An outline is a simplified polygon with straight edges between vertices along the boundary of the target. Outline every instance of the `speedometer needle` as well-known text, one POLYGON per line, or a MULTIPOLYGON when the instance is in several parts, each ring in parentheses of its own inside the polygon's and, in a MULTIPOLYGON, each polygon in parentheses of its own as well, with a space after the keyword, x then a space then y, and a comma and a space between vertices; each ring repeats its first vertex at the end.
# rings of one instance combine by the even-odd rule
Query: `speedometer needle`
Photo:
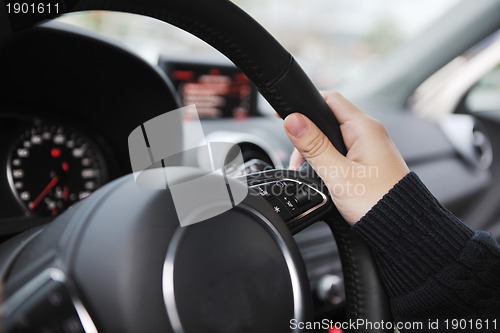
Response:
POLYGON ((29 209, 32 210, 38 206, 38 205, 42 200, 58 182, 59 180, 60 179, 56 176, 55 176, 36 198, 34 201, 29 204, 29 209))

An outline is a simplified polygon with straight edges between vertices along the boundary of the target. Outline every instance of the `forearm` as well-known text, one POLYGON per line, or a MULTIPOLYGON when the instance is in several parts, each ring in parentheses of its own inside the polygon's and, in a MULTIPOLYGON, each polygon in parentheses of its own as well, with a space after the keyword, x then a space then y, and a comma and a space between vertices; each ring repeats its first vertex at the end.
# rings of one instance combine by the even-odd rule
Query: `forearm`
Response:
POLYGON ((411 173, 404 178, 353 227, 371 246, 379 264, 382 276, 390 297, 395 320, 400 321, 421 321, 427 323, 429 319, 485 319, 494 320, 500 313, 500 246, 484 232, 475 233, 441 205, 424 186, 415 174, 411 173))

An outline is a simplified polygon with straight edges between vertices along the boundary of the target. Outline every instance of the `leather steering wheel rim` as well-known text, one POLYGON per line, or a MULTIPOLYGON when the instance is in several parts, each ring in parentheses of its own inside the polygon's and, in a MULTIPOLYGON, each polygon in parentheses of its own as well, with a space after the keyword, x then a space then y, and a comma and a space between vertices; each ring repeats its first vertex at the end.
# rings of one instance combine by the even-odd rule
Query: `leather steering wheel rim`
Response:
MULTIPOLYGON (((174 25, 200 38, 228 57, 232 61, 249 77, 282 118, 294 112, 299 112, 309 117, 323 131, 338 150, 345 155, 346 151, 341 134, 339 125, 318 91, 294 59, 267 31, 248 15, 228 0, 173 0, 169 1, 155 0, 85 0, 71 3, 67 0, 66 7, 67 12, 91 10, 103 10, 127 12, 152 17, 174 25)), ((377 272, 376 264, 369 249, 358 236, 353 233, 349 225, 337 217, 327 220, 337 241, 344 274, 347 299, 347 317, 354 321, 362 319, 372 322, 391 321, 391 317, 387 295, 377 272)), ((384 330, 372 330, 380 333, 384 330)))

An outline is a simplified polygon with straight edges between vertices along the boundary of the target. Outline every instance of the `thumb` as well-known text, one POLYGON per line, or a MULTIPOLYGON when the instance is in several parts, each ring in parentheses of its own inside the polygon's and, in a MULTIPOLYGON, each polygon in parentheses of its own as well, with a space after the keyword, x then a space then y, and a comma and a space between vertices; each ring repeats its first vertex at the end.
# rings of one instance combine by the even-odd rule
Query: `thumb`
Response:
POLYGON ((328 171, 331 167, 340 166, 347 164, 347 160, 343 155, 339 153, 329 140, 314 123, 305 116, 298 113, 294 113, 286 117, 284 124, 285 130, 289 138, 300 153, 309 163, 320 177, 326 182, 331 179, 331 175, 328 171))

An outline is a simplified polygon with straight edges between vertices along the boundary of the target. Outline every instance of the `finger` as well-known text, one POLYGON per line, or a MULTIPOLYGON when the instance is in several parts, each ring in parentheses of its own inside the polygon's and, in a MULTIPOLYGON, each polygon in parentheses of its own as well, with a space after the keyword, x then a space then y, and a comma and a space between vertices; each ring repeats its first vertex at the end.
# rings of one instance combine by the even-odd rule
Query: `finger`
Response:
POLYGON ((353 104, 339 93, 335 92, 322 92, 323 97, 324 97, 326 102, 329 106, 334 114, 340 125, 341 125, 349 121, 357 121, 366 118, 367 114, 360 110, 353 104))
POLYGON ((307 159, 310 164, 320 177, 326 181, 330 168, 345 164, 347 161, 345 157, 337 151, 328 139, 315 124, 302 114, 295 113, 288 116, 284 122, 285 131, 292 142, 302 156, 307 159))
POLYGON ((303 158, 303 157, 297 149, 295 148, 292 153, 290 159, 289 165, 289 169, 294 170, 298 170, 300 167, 304 159, 303 158))

